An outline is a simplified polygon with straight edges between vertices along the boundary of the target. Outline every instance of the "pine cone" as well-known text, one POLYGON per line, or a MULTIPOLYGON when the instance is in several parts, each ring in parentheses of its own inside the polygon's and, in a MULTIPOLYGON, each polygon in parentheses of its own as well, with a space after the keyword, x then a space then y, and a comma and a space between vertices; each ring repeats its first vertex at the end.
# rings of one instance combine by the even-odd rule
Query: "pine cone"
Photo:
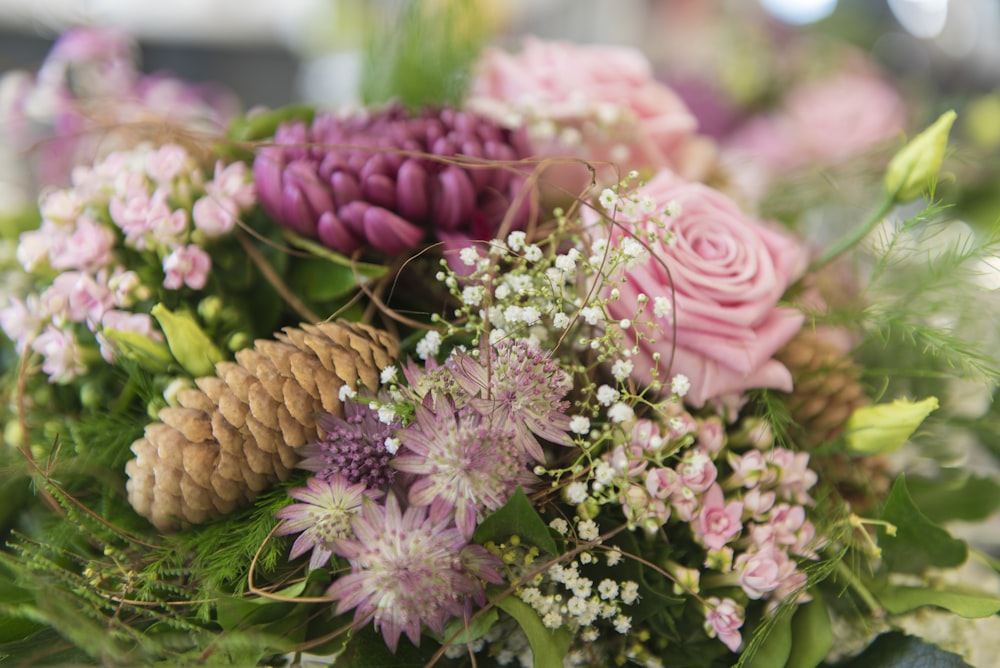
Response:
MULTIPOLYGON (((817 332, 804 329, 775 355, 791 372, 795 387, 786 400, 795 424, 791 435, 800 445, 809 449, 834 440, 842 434, 847 420, 855 409, 869 403, 859 379, 861 370, 839 347, 817 332)), ((841 496, 855 512, 863 512, 875 503, 884 499, 889 489, 886 459, 877 456, 856 458, 836 451, 813 458, 811 466, 827 481, 836 487, 841 496)))
POLYGON ((339 391, 345 385, 376 390, 381 370, 395 361, 398 343, 387 333, 358 323, 328 322, 286 329, 273 340, 256 340, 254 347, 238 351, 235 361, 216 364, 216 376, 197 379, 197 389, 183 390, 178 397, 179 406, 166 407, 131 447, 136 457, 126 465, 128 498, 134 509, 166 533, 187 524, 199 524, 250 503, 261 492, 286 477, 298 460, 297 448, 322 437, 315 418, 324 413, 344 416, 339 391))
POLYGON ((845 423, 855 409, 868 403, 863 388, 859 381, 860 370, 849 357, 844 354, 839 347, 814 331, 804 329, 776 354, 776 359, 785 365, 793 375, 794 389, 787 399, 787 403, 798 430, 793 435, 800 444, 808 448, 836 439, 842 434, 845 423))
MULTIPOLYGON (((276 131, 273 144, 261 148, 254 162, 254 174, 262 207, 276 221, 341 253, 372 249, 387 254, 403 253, 431 237, 449 244, 494 238, 527 178, 504 167, 435 159, 463 156, 469 159, 512 161, 527 156, 527 146, 522 136, 476 114, 448 109, 424 111, 414 116, 397 104, 375 111, 345 117, 322 113, 308 126, 301 122, 282 124, 276 131)), ((526 222, 527 206, 522 206, 511 221, 512 229, 519 229, 526 222)))

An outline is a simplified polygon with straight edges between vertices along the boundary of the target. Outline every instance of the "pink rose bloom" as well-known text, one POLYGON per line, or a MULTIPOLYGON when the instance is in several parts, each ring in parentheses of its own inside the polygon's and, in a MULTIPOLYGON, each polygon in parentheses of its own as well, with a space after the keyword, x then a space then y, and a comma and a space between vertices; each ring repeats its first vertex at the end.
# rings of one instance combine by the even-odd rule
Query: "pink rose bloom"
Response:
POLYGON ((733 599, 729 598, 720 599, 716 597, 711 597, 706 600, 705 629, 710 637, 717 637, 733 652, 737 652, 742 642, 741 635, 739 631, 744 622, 744 610, 733 599))
POLYGON ((869 71, 840 73, 827 79, 809 81, 790 91, 777 111, 752 118, 728 139, 723 150, 724 161, 734 169, 736 179, 751 195, 760 196, 774 177, 808 166, 822 166, 833 165, 861 155, 900 136, 906 127, 905 104, 898 91, 877 75, 869 71))
MULTIPOLYGON (((678 373, 685 375, 692 384, 684 400, 697 408, 710 399, 720 399, 755 388, 772 388, 788 391, 793 387, 790 372, 772 356, 799 331, 805 316, 795 309, 776 306, 788 286, 799 276, 808 260, 806 249, 788 236, 744 215, 734 202, 721 193, 703 184, 685 182, 670 172, 662 172, 637 192, 637 197, 651 196, 660 212, 673 202, 681 212, 665 221, 675 236, 675 243, 660 242, 653 245, 654 258, 626 272, 619 299, 610 301, 607 307, 612 319, 633 319, 633 326, 640 331, 639 354, 634 357, 636 379, 647 384, 651 379, 650 370, 657 367, 652 354, 659 353, 660 380, 678 373), (639 319, 639 294, 651 300, 671 296, 671 283, 674 296, 673 308, 659 316, 647 309, 639 319), (659 327, 639 322, 656 316, 659 327), (672 321, 676 320, 676 339, 672 339, 672 321)), ((637 232, 658 229, 648 217, 632 225, 637 232)))
MULTIPOLYGON (((709 139, 696 135, 697 121, 677 94, 654 78, 650 63, 640 51, 623 46, 585 45, 526 38, 520 51, 514 54, 493 48, 486 50, 478 63, 466 106, 509 127, 527 126, 534 154, 541 158, 570 157, 615 164, 621 171, 618 175, 604 169, 600 179, 611 184, 632 169, 651 173, 666 167, 695 180, 706 173, 715 151, 709 139)), ((567 166, 578 178, 581 190, 590 176, 586 169, 567 166)), ((556 176, 567 189, 574 186, 556 176)))
POLYGON ((720 549, 730 540, 740 533, 742 526, 741 518, 744 505, 739 501, 732 501, 727 504, 721 487, 715 483, 705 494, 702 498, 702 506, 692 526, 696 538, 708 549, 720 549))

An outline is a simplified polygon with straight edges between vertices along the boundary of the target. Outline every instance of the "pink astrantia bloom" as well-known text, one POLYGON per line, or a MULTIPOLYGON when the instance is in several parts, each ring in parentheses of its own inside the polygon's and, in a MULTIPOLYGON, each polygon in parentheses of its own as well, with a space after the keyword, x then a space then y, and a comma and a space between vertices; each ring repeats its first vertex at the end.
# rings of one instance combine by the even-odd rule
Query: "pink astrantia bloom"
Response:
POLYGON ((704 629, 710 637, 717 637, 733 652, 737 652, 742 644, 742 638, 739 630, 744 622, 744 609, 731 598, 720 599, 716 597, 711 597, 706 600, 705 621, 704 629))
POLYGON ((412 506, 403 511, 394 494, 390 492, 382 505, 367 499, 351 525, 355 536, 336 541, 335 552, 351 562, 352 572, 341 576, 327 589, 327 595, 338 600, 336 614, 355 609, 354 624, 358 628, 371 621, 394 653, 401 633, 405 633, 413 644, 419 645, 422 626, 426 625, 434 633, 441 634, 451 618, 469 619, 473 604, 482 605, 486 602, 483 580, 496 584, 504 582, 499 572, 501 561, 481 546, 469 544, 450 520, 436 522, 430 519, 427 508, 412 506))
POLYGON ((352 535, 350 520, 361 507, 366 485, 361 483, 351 484, 340 476, 332 476, 326 480, 314 477, 307 480, 307 487, 290 489, 289 496, 301 502, 284 507, 276 513, 276 517, 283 520, 276 530, 277 535, 300 534, 293 543, 289 556, 292 560, 312 549, 308 569, 313 570, 327 564, 333 554, 336 541, 352 535))
POLYGON ((572 380, 552 356, 533 347, 527 341, 504 339, 491 347, 484 344, 479 360, 457 349, 452 357, 453 363, 449 368, 462 388, 472 396, 471 405, 484 415, 490 417, 498 430, 510 427, 514 429, 516 443, 536 461, 544 461, 545 456, 536 436, 561 445, 571 445, 568 433, 570 418, 565 412, 569 404, 562 399, 572 387, 572 380))
POLYGON ((520 486, 529 489, 537 480, 528 470, 526 453, 515 444, 515 433, 509 428, 498 429, 496 423, 469 406, 456 410, 450 402, 440 400, 434 411, 425 406, 416 406, 415 422, 396 433, 404 448, 393 462, 394 468, 417 476, 408 493, 408 501, 414 506, 430 506, 431 520, 438 521, 454 513, 456 524, 466 539, 470 539, 481 516, 501 507, 520 486))
POLYGON ((741 501, 731 501, 726 504, 722 488, 717 484, 713 484, 701 499, 701 507, 692 526, 696 539, 709 549, 719 549, 739 534, 743 527, 741 520, 743 505, 741 501))
POLYGON ((174 249, 163 261, 163 268, 165 276, 163 283, 164 287, 175 290, 179 289, 184 285, 196 290, 200 290, 205 286, 211 267, 211 259, 207 253, 197 245, 192 244, 174 249))
POLYGON ((345 418, 340 418, 330 414, 321 415, 317 419, 317 423, 325 433, 322 439, 302 447, 303 459, 298 463, 298 467, 314 472, 323 480, 339 475, 352 483, 363 483, 367 489, 369 496, 386 491, 393 481, 396 471, 390 465, 393 456, 385 444, 392 435, 392 428, 399 427, 398 423, 390 425, 380 421, 375 412, 369 406, 348 400, 345 404, 345 418))
POLYGON ((85 371, 86 367, 83 361, 81 351, 75 335, 71 330, 58 328, 50 324, 31 344, 31 349, 43 357, 42 371, 48 375, 50 383, 63 384, 68 384, 85 371))
POLYGON ((657 326, 637 322, 639 355, 633 356, 636 381, 648 383, 652 378, 652 370, 657 369, 659 379, 682 373, 692 385, 683 399, 697 408, 712 400, 758 388, 792 389, 790 371, 772 356, 800 330, 804 317, 799 310, 777 305, 789 285, 803 272, 809 254, 791 237, 745 215, 731 199, 704 184, 686 182, 669 172, 662 172, 634 194, 655 203, 654 212, 677 209, 676 215, 648 214, 633 223, 623 223, 630 232, 655 235, 651 260, 625 271, 624 282, 615 285, 621 298, 609 301, 606 308, 613 319, 633 319, 640 310, 640 296, 673 294, 673 312, 657 326), (669 228, 672 237, 663 235, 662 224, 669 228))

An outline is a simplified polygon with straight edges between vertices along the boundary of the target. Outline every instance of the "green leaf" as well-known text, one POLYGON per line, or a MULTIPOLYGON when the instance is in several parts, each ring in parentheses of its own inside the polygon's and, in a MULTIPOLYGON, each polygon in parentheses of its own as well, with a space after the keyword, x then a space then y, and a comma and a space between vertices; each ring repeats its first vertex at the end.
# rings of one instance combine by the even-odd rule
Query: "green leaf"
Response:
POLYGON ((924 478, 912 478, 907 481, 908 488, 916 502, 930 520, 937 522, 957 520, 974 522, 984 520, 1000 508, 1000 484, 995 479, 963 474, 932 479, 924 478))
POLYGON ((881 519, 896 527, 896 536, 890 536, 885 527, 878 527, 878 541, 887 571, 892 572, 920 573, 930 567, 948 568, 958 566, 967 561, 968 549, 964 541, 954 538, 945 530, 926 517, 915 505, 908 491, 904 475, 900 475, 895 481, 883 511, 881 519))
POLYGON ((873 591, 880 602, 891 614, 902 614, 923 606, 939 606, 965 618, 984 618, 1000 612, 1000 598, 986 595, 919 587, 899 586, 886 586, 873 591))
POLYGON ((820 664, 833 646, 834 636, 829 613, 818 593, 814 593, 814 600, 799 606, 792 619, 791 626, 792 645, 788 659, 785 668, 814 668, 820 664))
POLYGON ((784 614, 772 622, 762 643, 753 650, 748 659, 744 662, 741 657, 740 665, 744 668, 774 668, 784 666, 789 657, 792 647, 792 632, 791 628, 792 616, 788 614, 784 614))
POLYGON ((563 665, 563 659, 572 640, 572 635, 566 628, 550 629, 545 626, 535 610, 515 596, 509 595, 497 600, 495 604, 515 619, 525 633, 532 649, 535 668, 546 668, 563 665))
POLYGON ((296 261, 289 272, 288 279, 289 286, 293 292, 311 301, 320 302, 335 299, 344 295, 357 287, 358 283, 357 277, 352 269, 338 263, 334 263, 324 258, 313 257, 301 259, 296 261))
POLYGON ((346 644, 343 652, 333 661, 332 666, 348 668, 423 668, 429 660, 420 649, 413 646, 405 636, 401 636, 395 654, 389 650, 381 634, 374 630, 373 625, 369 624, 352 635, 346 644))
POLYGON ((330 249, 323 245, 300 235, 288 229, 283 229, 282 233, 287 242, 294 247, 307 251, 320 258, 326 259, 335 264, 356 271, 359 276, 369 279, 379 278, 387 273, 388 268, 382 265, 355 261, 330 249))
POLYGON ((861 654, 844 664, 840 664, 840 668, 972 668, 958 655, 944 650, 915 637, 896 632, 891 632, 880 636, 861 654))
POLYGON ((467 644, 485 635, 499 618, 499 614, 495 608, 491 608, 474 619, 472 623, 466 626, 463 620, 456 618, 447 624, 441 638, 442 642, 449 642, 453 644, 467 644))
POLYGON ((275 109, 236 118, 232 121, 226 133, 229 139, 235 141, 248 141, 259 140, 272 137, 280 124, 294 121, 301 121, 307 124, 311 123, 315 114, 315 109, 307 105, 291 105, 275 109))
POLYGON ((484 544, 489 541, 501 544, 515 534, 522 540, 532 544, 552 555, 558 555, 558 548, 548 528, 520 487, 518 488, 505 505, 485 518, 476 529, 473 539, 477 544, 484 544))

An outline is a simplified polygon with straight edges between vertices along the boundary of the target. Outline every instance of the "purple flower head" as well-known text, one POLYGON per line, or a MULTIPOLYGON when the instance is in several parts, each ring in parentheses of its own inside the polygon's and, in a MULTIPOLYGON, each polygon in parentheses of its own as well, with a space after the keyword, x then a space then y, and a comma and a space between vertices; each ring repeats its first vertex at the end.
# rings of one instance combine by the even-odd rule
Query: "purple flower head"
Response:
POLYGON ((287 506, 276 513, 276 517, 283 520, 276 531, 277 535, 300 534, 294 542, 289 557, 294 559, 313 549, 308 568, 312 570, 326 565, 333 553, 335 541, 351 534, 350 518, 360 509, 365 489, 363 484, 352 484, 338 475, 326 480, 314 477, 307 480, 307 487, 293 489, 288 492, 291 497, 303 502, 287 506))
POLYGON ((305 457, 297 466, 315 472, 319 478, 327 480, 340 475, 351 483, 361 483, 371 491, 385 491, 392 483, 395 471, 390 465, 392 455, 386 445, 386 440, 392 436, 393 425, 387 425, 379 421, 375 412, 367 406, 354 402, 345 402, 345 419, 328 414, 319 417, 317 423, 327 434, 319 441, 305 446, 302 451, 305 457))
MULTIPOLYGON (((309 127, 300 122, 278 126, 273 145, 260 149, 253 166, 262 206, 278 222, 343 254, 361 249, 393 254, 414 248, 429 236, 445 242, 448 247, 494 238, 524 184, 526 177, 507 168, 447 160, 457 157, 513 162, 527 154, 521 137, 483 117, 451 109, 427 110, 413 117, 402 107, 393 105, 373 112, 344 117, 329 114, 317 116, 309 127)), ((515 229, 524 225, 527 208, 525 204, 511 222, 515 229)))
POLYGON ((350 560, 353 571, 338 578, 327 591, 328 595, 338 600, 337 615, 355 609, 354 622, 357 628, 372 620, 393 653, 403 632, 414 644, 419 645, 422 625, 439 634, 452 617, 469 618, 472 604, 483 605, 486 601, 483 580, 500 585, 500 560, 481 546, 470 545, 450 520, 435 521, 429 516, 427 507, 412 506, 403 511, 395 495, 389 492, 383 505, 366 498, 359 514, 351 521, 355 537, 338 540, 334 552, 350 560))
POLYGON ((570 418, 565 413, 569 403, 562 399, 572 387, 572 381, 568 373, 549 355, 534 347, 526 341, 505 339, 492 346, 484 343, 479 360, 461 351, 454 352, 453 374, 466 392, 474 398, 469 402, 473 407, 493 422, 495 431, 513 428, 517 445, 536 461, 544 461, 544 453, 535 436, 563 445, 572 444, 567 434, 570 418))
POLYGON ((514 430, 509 426, 498 429, 495 423, 471 407, 456 410, 450 401, 438 398, 435 411, 426 406, 416 406, 415 422, 397 433, 399 440, 406 448, 393 462, 394 468, 417 475, 407 494, 410 505, 429 506, 432 520, 439 520, 454 514, 457 526, 468 540, 472 537, 481 511, 491 511, 500 508, 520 486, 529 488, 537 479, 528 471, 525 451, 516 444, 514 430))

